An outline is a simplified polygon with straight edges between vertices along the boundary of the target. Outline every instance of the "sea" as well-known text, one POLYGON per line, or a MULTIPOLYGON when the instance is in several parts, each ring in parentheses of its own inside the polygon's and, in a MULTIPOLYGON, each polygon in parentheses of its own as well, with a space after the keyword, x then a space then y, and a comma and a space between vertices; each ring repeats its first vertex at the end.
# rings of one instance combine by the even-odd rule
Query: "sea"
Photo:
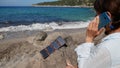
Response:
POLYGON ((49 6, 45 7, 46 6, 42 7, 25 6, 0 6, 0 32, 13 31, 17 31, 34 30, 47 30, 52 29, 50 30, 61 29, 68 29, 83 28, 87 27, 87 26, 92 19, 94 18, 95 14, 95 12, 93 8, 89 8, 73 7, 47 7, 49 6))

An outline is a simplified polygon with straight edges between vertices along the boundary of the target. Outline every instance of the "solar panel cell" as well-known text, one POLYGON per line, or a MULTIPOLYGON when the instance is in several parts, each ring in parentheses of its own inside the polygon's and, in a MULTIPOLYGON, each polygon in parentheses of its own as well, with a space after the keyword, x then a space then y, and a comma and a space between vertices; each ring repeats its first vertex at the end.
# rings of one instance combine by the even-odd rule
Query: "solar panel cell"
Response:
POLYGON ((57 39, 57 40, 62 47, 65 43, 64 39, 61 39, 63 38, 59 36, 57 39))
POLYGON ((42 55, 44 59, 48 57, 49 56, 46 50, 44 49, 39 52, 42 54, 42 55))
POLYGON ((59 49, 60 48, 59 44, 55 41, 51 44, 55 49, 59 49))
POLYGON ((53 48, 50 46, 48 46, 47 49, 48 53, 50 54, 54 52, 54 48, 53 48))

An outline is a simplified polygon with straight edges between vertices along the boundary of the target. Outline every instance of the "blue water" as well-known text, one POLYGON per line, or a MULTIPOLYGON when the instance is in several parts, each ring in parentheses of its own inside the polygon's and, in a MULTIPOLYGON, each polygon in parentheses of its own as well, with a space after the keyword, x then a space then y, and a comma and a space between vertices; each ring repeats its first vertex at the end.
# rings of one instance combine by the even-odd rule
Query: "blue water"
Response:
POLYGON ((94 12, 93 8, 81 8, 65 7, 0 7, 0 27, 12 26, 23 25, 29 25, 35 23, 46 23, 57 22, 55 23, 60 22, 69 22, 67 23, 72 22, 82 21, 84 22, 90 20, 95 16, 95 12, 94 12))

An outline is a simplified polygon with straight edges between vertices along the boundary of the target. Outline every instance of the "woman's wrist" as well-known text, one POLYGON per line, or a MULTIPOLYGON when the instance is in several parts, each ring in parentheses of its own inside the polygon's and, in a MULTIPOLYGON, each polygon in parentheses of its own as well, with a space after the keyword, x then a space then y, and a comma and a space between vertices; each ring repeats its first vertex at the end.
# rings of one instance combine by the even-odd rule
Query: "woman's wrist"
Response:
POLYGON ((88 43, 92 43, 93 42, 93 38, 87 37, 86 38, 85 42, 88 43))

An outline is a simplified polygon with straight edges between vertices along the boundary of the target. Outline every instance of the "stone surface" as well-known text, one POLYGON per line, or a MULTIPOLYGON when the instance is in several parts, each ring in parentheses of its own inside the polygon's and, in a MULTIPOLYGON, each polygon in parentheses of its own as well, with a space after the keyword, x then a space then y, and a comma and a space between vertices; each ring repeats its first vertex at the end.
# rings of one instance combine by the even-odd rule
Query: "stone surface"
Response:
POLYGON ((47 33, 43 31, 39 32, 36 36, 34 40, 39 41, 44 41, 46 39, 47 35, 47 33))
POLYGON ((65 38, 66 44, 67 46, 74 45, 74 42, 72 37, 70 36, 69 36, 65 38))

